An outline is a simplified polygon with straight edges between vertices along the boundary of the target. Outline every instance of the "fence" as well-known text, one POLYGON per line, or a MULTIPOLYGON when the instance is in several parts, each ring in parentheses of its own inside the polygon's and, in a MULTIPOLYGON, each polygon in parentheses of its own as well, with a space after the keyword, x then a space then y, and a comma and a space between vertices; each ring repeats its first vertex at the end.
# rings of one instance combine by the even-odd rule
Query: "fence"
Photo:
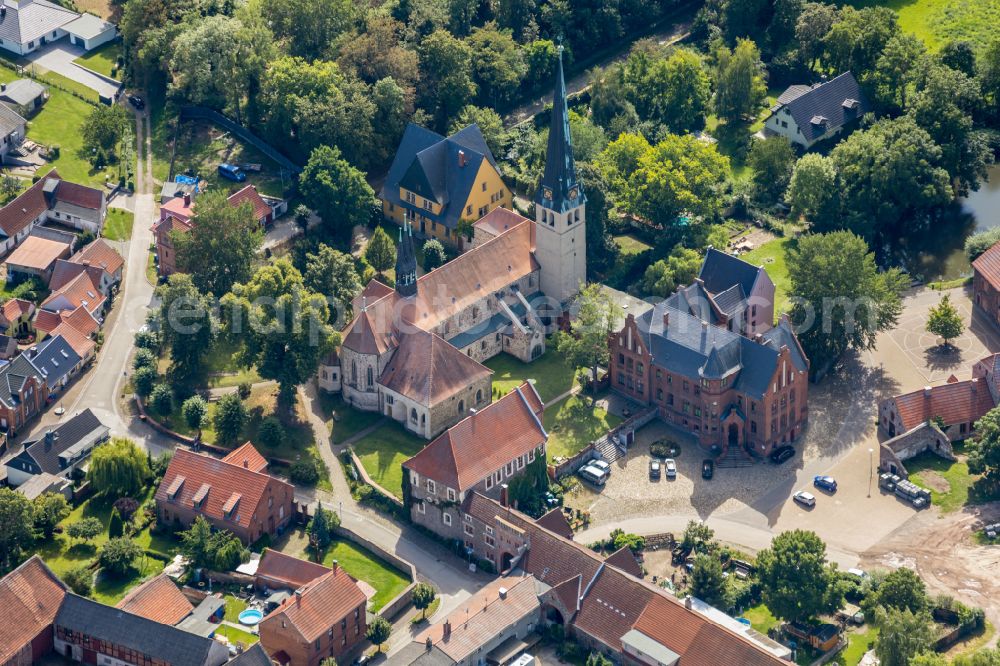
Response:
POLYGON ((230 131, 244 141, 252 145, 278 164, 281 168, 297 175, 303 170, 275 148, 254 134, 250 130, 229 118, 213 110, 204 107, 194 106, 185 106, 180 109, 180 120, 205 120, 222 127, 230 131))

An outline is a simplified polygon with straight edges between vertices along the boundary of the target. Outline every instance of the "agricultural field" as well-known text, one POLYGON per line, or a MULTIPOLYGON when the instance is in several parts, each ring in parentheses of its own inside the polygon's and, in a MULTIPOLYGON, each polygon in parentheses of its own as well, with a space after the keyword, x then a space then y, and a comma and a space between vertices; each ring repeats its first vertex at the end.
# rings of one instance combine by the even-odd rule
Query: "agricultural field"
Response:
POLYGON ((886 6, 899 13, 899 23, 903 30, 914 34, 924 41, 931 50, 936 50, 951 40, 968 40, 978 48, 984 47, 996 34, 996 26, 1000 24, 1000 0, 856 0, 853 6, 886 6))

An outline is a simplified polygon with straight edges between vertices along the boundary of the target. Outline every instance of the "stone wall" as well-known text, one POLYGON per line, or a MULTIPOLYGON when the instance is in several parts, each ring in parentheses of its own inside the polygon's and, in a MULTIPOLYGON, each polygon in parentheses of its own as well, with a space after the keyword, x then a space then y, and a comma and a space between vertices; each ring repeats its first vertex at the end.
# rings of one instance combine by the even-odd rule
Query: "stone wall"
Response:
POLYGON ((948 460, 956 460, 951 442, 946 434, 937 426, 929 421, 907 432, 886 441, 880 445, 880 452, 879 469, 883 472, 895 473, 901 476, 908 476, 904 461, 928 451, 948 460))
POLYGON ((388 602, 378 611, 378 615, 391 620, 411 602, 413 590, 417 581, 415 566, 391 552, 384 549, 377 544, 339 525, 334 531, 337 536, 348 540, 368 550, 398 569, 408 576, 411 582, 408 586, 393 599, 388 602))

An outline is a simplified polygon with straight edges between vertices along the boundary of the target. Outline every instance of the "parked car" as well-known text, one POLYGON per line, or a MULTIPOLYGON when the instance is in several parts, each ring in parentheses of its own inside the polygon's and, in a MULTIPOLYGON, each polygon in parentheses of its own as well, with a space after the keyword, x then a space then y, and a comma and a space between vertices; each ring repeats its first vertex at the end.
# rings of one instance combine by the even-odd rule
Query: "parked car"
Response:
POLYGON ((705 459, 702 464, 702 478, 708 480, 712 479, 714 472, 714 461, 710 459, 705 459))
POLYGON ((588 464, 579 470, 578 475, 584 480, 596 486, 603 486, 606 482, 608 477, 607 473, 591 464, 588 464))
POLYGON ((676 463, 673 458, 668 458, 664 460, 664 464, 666 472, 667 478, 675 478, 677 473, 676 463))
POLYGON ((137 110, 142 110, 145 106, 145 102, 140 96, 136 95, 132 95, 128 96, 129 103, 137 110))
POLYGON ((225 163, 223 163, 218 166, 218 173, 220 177, 236 182, 245 182, 247 178, 246 174, 237 166, 225 163))
POLYGON ((782 464, 791 458, 795 455, 795 451, 793 447, 788 445, 784 445, 774 450, 770 455, 771 461, 777 464, 782 464))
POLYGON ((612 469, 610 463, 603 459, 598 458, 590 461, 588 464, 593 466, 605 472, 605 474, 610 475, 612 469))
POLYGON ((832 493, 837 491, 837 483, 835 479, 830 476, 818 475, 814 477, 813 484, 816 487, 832 493))
POLYGON ((816 497, 807 491, 798 491, 793 496, 793 500, 805 506, 810 507, 816 506, 816 497))
POLYGON ((659 480, 661 477, 661 464, 658 459, 652 458, 649 463, 649 476, 651 480, 659 480))

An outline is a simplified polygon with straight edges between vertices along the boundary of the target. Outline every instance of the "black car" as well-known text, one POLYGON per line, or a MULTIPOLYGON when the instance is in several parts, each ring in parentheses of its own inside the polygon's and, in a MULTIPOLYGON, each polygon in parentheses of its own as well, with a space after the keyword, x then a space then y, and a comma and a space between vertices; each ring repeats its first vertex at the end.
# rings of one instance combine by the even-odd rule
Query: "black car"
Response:
POLYGON ((137 110, 141 110, 145 108, 145 103, 143 99, 136 95, 130 95, 128 98, 129 103, 137 110))
POLYGON ((781 464, 792 458, 795 454, 794 448, 786 445, 787 446, 782 446, 774 450, 770 455, 771 461, 776 464, 781 464))
POLYGON ((702 466, 702 478, 708 480, 713 478, 714 472, 714 461, 710 459, 704 459, 702 466))

